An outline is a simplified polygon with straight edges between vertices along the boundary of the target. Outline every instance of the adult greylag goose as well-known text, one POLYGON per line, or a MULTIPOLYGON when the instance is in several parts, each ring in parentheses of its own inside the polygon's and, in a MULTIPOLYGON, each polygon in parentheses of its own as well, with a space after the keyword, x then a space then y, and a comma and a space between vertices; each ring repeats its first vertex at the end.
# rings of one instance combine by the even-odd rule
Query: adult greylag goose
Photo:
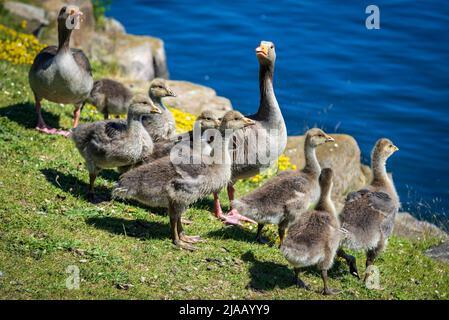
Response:
POLYGON ((128 111, 127 124, 120 120, 108 120, 91 123, 83 124, 73 130, 72 138, 78 150, 85 160, 89 175, 90 184, 88 194, 89 201, 94 199, 94 183, 98 174, 102 169, 126 166, 135 164, 148 154, 152 153, 153 147, 153 143, 151 137, 144 128, 141 122, 143 116, 154 113, 160 114, 161 112, 158 107, 154 106, 148 98, 144 96, 136 96, 130 106, 128 111))
POLYGON ((300 215, 298 221, 293 224, 289 227, 288 234, 280 249, 285 257, 294 267, 296 283, 301 288, 310 289, 299 277, 300 268, 310 266, 316 265, 321 272, 324 287, 322 291, 323 295, 331 295, 340 292, 328 286, 328 277, 327 272, 333 264, 336 253, 339 246, 342 233, 336 210, 331 199, 332 181, 332 169, 326 168, 322 170, 319 181, 321 192, 319 200, 314 210, 308 211, 300 215))
MULTIPOLYGON (((342 226, 348 233, 343 241, 343 245, 356 250, 366 250, 366 268, 368 269, 374 262, 379 253, 383 251, 386 245, 387 241, 393 230, 395 217, 400 207, 400 201, 393 182, 388 175, 386 169, 386 161, 392 154, 399 150, 389 139, 384 138, 377 141, 372 151, 371 162, 373 177, 372 183, 366 188, 355 192, 350 193, 347 197, 343 210, 340 216, 342 226)), ((338 256, 345 258, 350 265, 350 273, 358 277, 358 273, 356 267, 355 258, 348 255, 341 249, 338 256)), ((365 273, 365 281, 367 278, 368 273, 365 273)))
POLYGON ((110 114, 119 115, 127 114, 129 106, 133 97, 131 90, 121 83, 108 78, 95 81, 87 102, 95 106, 99 112, 103 113, 105 121, 108 119, 110 114))
POLYGON ((150 115, 144 117, 142 123, 152 138, 154 142, 162 141, 173 138, 176 131, 174 118, 172 114, 165 106, 161 100, 165 97, 175 97, 176 95, 170 88, 168 84, 164 79, 156 78, 150 84, 149 91, 148 93, 150 98, 157 107, 162 111, 162 115, 150 115))
POLYGON ((191 237, 184 234, 181 219, 182 214, 190 204, 211 193, 220 189, 226 185, 231 178, 231 158, 229 152, 229 143, 231 139, 230 130, 237 130, 247 126, 254 125, 254 121, 244 117, 237 111, 229 111, 224 116, 220 126, 220 135, 223 139, 214 139, 214 157, 202 154, 190 156, 187 162, 176 163, 168 156, 161 158, 133 169, 122 175, 113 193, 114 197, 127 198, 133 199, 150 206, 167 208, 170 217, 171 237, 174 244, 182 249, 193 250, 197 249, 191 244, 199 241, 199 237, 191 237))
POLYGON ((269 223, 278 225, 279 229, 279 236, 282 244, 286 228, 297 219, 299 215, 307 210, 317 202, 320 192, 318 180, 321 170, 320 165, 317 159, 315 150, 318 146, 328 142, 334 142, 333 138, 317 128, 313 128, 306 132, 304 148, 305 160, 305 168, 301 171, 290 171, 284 172, 269 180, 263 185, 243 197, 232 202, 233 207, 243 214, 244 216, 254 220, 258 223, 258 229, 256 238, 258 242, 264 243, 266 241, 262 237, 262 230, 265 224, 269 223))
POLYGON ((65 6, 60 10, 57 21, 58 25, 58 37, 59 41, 58 46, 49 46, 43 49, 35 58, 29 72, 29 83, 35 98, 35 106, 38 119, 36 129, 42 132, 50 134, 59 134, 67 136, 69 132, 62 130, 57 130, 48 126, 43 119, 41 112, 41 103, 42 99, 57 103, 75 105, 73 127, 78 125, 81 110, 84 102, 88 97, 93 85, 93 81, 90 63, 88 59, 81 50, 70 48, 70 37, 73 29, 79 22, 82 12, 75 6, 65 6))
MULTIPOLYGON (((237 180, 247 178, 257 174, 273 165, 285 149, 287 141, 287 132, 284 120, 274 92, 273 83, 273 79, 276 56, 275 47, 272 42, 262 41, 256 49, 256 53, 259 63, 259 73, 260 101, 259 108, 257 113, 247 117, 255 121, 255 125, 247 128, 236 133, 234 144, 234 148, 232 172, 232 179, 227 188, 229 199, 231 203, 234 199, 234 184, 237 180)), ((249 221, 245 217, 241 216, 236 209, 231 206, 232 210, 226 215, 223 214, 217 195, 215 198, 215 215, 228 224, 240 224, 240 220, 249 221)))

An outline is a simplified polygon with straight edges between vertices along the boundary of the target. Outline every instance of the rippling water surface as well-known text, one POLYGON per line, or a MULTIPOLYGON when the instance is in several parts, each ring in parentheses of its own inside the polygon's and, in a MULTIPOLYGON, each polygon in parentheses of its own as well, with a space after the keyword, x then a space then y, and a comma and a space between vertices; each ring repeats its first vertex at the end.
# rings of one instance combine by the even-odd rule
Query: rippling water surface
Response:
POLYGON ((275 79, 275 91, 286 120, 289 135, 302 134, 307 127, 318 126, 330 132, 348 133, 356 138, 362 150, 364 162, 368 162, 371 148, 379 137, 390 137, 401 150, 389 159, 388 168, 392 172, 405 209, 419 216, 440 221, 447 220, 449 209, 449 5, 445 0, 425 1, 403 1, 397 0, 368 2, 360 1, 314 1, 211 1, 164 1, 114 0, 109 15, 119 19, 130 33, 159 36, 165 41, 171 78, 187 80, 213 87, 218 93, 231 99, 234 107, 246 113, 253 113, 258 108, 258 64, 253 51, 261 40, 270 40, 276 43, 277 57, 275 79), (381 8, 381 30, 369 30, 365 29, 365 6, 374 3, 381 8))

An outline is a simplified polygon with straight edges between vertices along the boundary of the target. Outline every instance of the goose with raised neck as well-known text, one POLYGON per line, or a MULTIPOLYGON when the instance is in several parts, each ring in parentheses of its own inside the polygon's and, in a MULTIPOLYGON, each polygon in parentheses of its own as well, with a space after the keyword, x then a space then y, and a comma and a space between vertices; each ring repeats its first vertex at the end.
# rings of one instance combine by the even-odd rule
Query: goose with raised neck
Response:
MULTIPOLYGON (((236 133, 235 145, 237 143, 236 150, 238 150, 240 145, 244 155, 248 155, 247 159, 242 159, 234 160, 232 171, 232 179, 227 187, 228 197, 231 203, 234 199, 234 183, 240 179, 251 177, 257 174, 273 165, 285 149, 287 141, 287 132, 284 119, 274 92, 273 82, 276 54, 274 43, 267 41, 261 41, 260 45, 256 48, 256 54, 259 64, 259 84, 260 94, 259 107, 257 113, 247 117, 257 122, 254 126, 236 133), (258 144, 249 143, 251 135, 266 141, 262 144, 270 151, 268 161, 262 163, 262 157, 257 156, 259 152, 263 152, 258 148, 258 144), (248 159, 256 159, 255 163, 248 163, 248 159)), ((239 214, 238 210, 231 206, 231 211, 226 215, 223 214, 217 195, 214 195, 214 206, 215 216, 219 218, 226 224, 240 224, 240 221, 248 221, 245 217, 239 214)))
POLYGON ((92 70, 88 59, 81 50, 70 48, 70 40, 73 28, 79 24, 82 13, 77 6, 69 5, 71 6, 65 6, 60 10, 57 21, 58 25, 58 46, 48 46, 38 53, 34 60, 29 72, 29 83, 35 98, 35 106, 37 117, 37 124, 36 129, 43 133, 52 134, 60 134, 68 137, 69 132, 64 130, 59 130, 52 128, 46 124, 43 118, 41 110, 41 103, 42 99, 61 104, 75 104, 74 114, 73 128, 77 127, 79 120, 81 110, 91 91, 93 85, 92 70))

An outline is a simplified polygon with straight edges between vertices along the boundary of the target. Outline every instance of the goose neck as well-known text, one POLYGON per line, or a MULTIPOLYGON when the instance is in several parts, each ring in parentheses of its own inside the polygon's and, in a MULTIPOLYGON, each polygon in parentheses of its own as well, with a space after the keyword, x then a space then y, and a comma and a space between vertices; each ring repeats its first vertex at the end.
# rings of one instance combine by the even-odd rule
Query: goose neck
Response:
POLYGON ((274 64, 261 64, 259 71, 260 100, 260 104, 258 112, 258 118, 263 119, 269 120, 281 116, 280 109, 274 92, 273 83, 274 68, 274 64))
POLYGON ((321 172, 321 168, 316 156, 316 148, 314 147, 306 140, 304 149, 305 151, 305 166, 303 170, 303 171, 312 175, 317 178, 321 172))
POLYGON ((337 215, 335 206, 331 198, 331 188, 327 187, 320 191, 321 192, 319 200, 315 208, 318 211, 325 211, 330 213, 336 217, 337 215))
POLYGON ((67 28, 65 24, 65 20, 59 18, 58 23, 58 51, 68 51, 70 48, 70 40, 72 32, 72 30, 67 28))

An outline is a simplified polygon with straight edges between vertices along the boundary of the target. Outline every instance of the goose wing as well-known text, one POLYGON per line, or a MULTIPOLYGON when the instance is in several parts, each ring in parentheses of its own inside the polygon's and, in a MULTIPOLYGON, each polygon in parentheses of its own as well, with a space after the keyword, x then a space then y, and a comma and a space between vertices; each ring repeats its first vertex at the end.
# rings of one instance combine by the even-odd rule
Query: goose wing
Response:
POLYGON ((397 211, 397 205, 391 196, 385 192, 373 191, 375 192, 365 189, 359 191, 350 193, 347 197, 344 209, 342 215, 343 220, 349 220, 354 219, 357 215, 361 218, 370 215, 373 219, 375 215, 382 220, 388 219, 390 217, 397 211))
POLYGON ((92 68, 89 61, 87 57, 82 50, 73 48, 71 48, 71 51, 76 63, 77 63, 78 66, 90 75, 92 76, 92 68))
POLYGON ((55 46, 47 46, 38 53, 35 58, 33 64, 30 70, 34 70, 42 68, 42 69, 46 69, 50 64, 49 62, 56 56, 57 52, 57 47, 55 46))
POLYGON ((104 127, 104 131, 105 137, 110 138, 107 140, 111 139, 115 139, 119 137, 125 133, 127 129, 127 125, 125 122, 121 121, 106 121, 104 127))

